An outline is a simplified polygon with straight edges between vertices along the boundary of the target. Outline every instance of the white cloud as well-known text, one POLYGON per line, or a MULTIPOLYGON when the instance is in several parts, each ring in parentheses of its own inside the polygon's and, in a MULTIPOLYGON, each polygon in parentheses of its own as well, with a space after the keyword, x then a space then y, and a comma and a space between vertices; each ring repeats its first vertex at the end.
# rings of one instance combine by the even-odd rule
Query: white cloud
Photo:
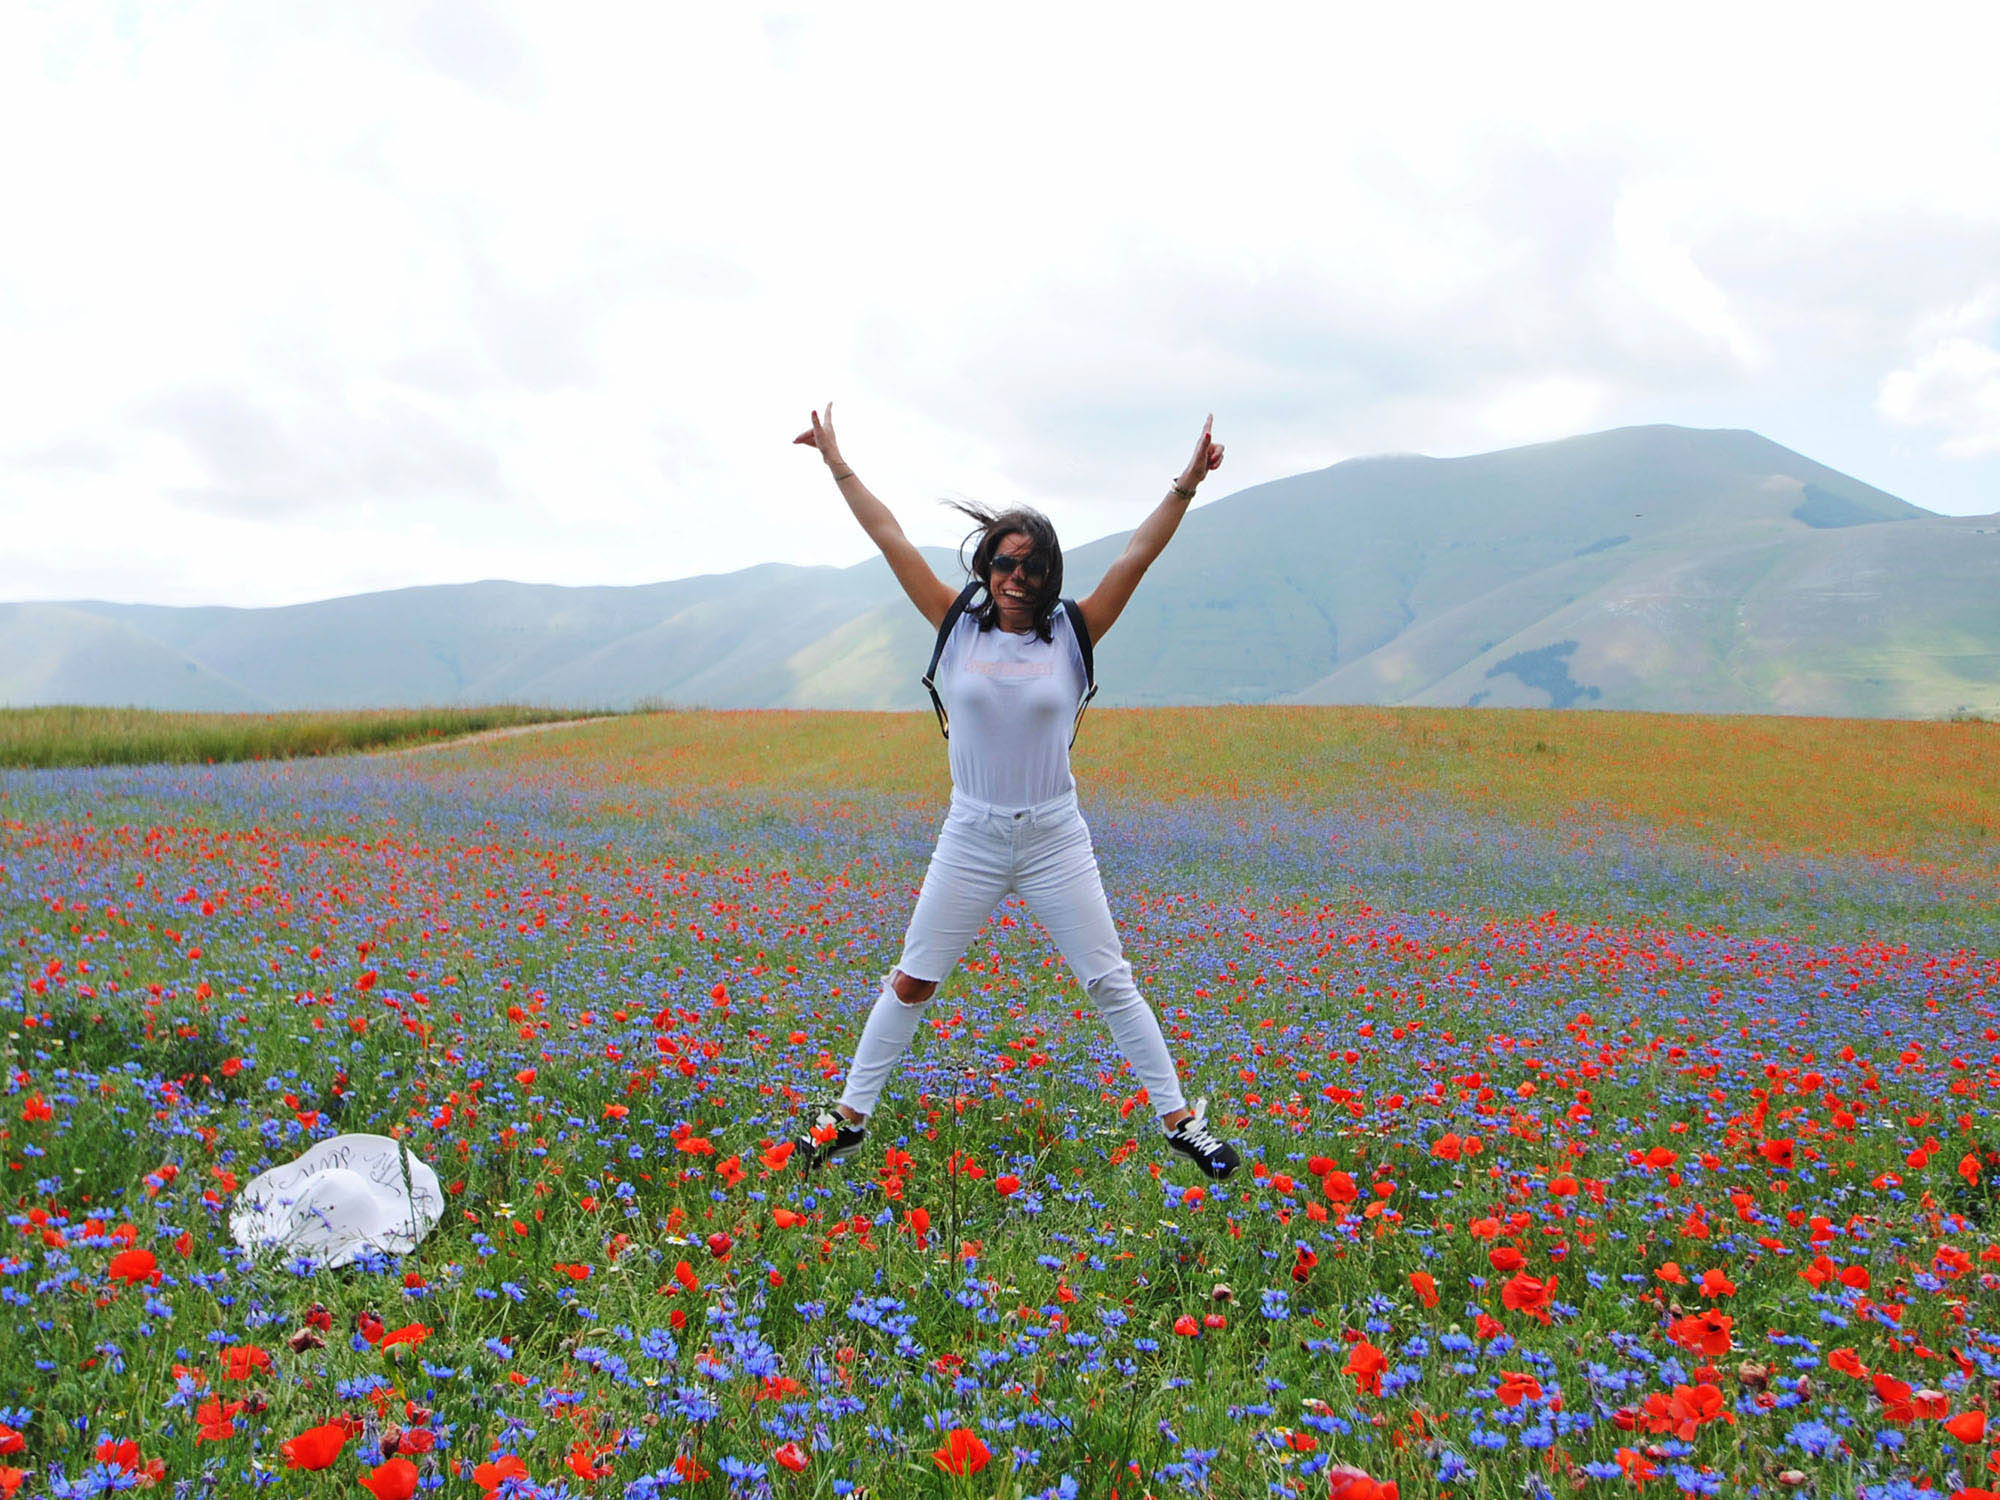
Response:
MULTIPOLYGON (((1464 452, 1586 425, 1703 418, 1794 431, 1807 405, 1854 442, 1919 313, 1976 304, 2000 254, 2000 152, 1983 49, 1966 44, 1962 10, 1911 7, 1891 30, 1802 25, 1781 9, 1693 3, 1663 17, 1596 5, 1382 9, 1016 6, 545 6, 448 0, 422 7, 352 8, 252 0, 180 8, 0 7, 0 132, 36 147, 0 155, 11 232, 1 265, 0 598, 89 594, 249 603, 484 576, 616 584, 779 560, 854 562, 870 548, 809 452, 789 445, 811 406, 835 399, 847 453, 920 542, 957 540, 943 494, 1042 504, 1072 543, 1138 523, 1212 409, 1231 458, 1213 494, 1374 450, 1464 452), (82 514, 154 566, 117 561, 58 519, 82 514)), ((1814 453, 1923 503, 1961 472, 1970 509, 1989 448, 1951 474, 1904 455, 1888 426, 1878 448, 1814 453)), ((1983 334, 1971 325, 1935 329, 1918 348, 1983 334)))
POLYGON ((1948 435, 1939 450, 1947 457, 1966 459, 2000 452, 2000 350, 1964 336, 1944 339, 1907 368, 1890 373, 1882 382, 1876 405, 1883 415, 1902 424, 1940 428, 1948 435))
POLYGON ((1596 380, 1562 375, 1552 375, 1504 385, 1492 393, 1476 411, 1480 434, 1495 446, 1510 446, 1560 438, 1590 429, 1608 404, 1609 392, 1596 380))
MULTIPOLYGON (((1622 194, 1613 212, 1613 236, 1618 252, 1614 274, 1651 314, 1679 325, 1700 342, 1718 348, 1743 369, 1753 372, 1771 363, 1770 350, 1734 313, 1724 292, 1699 269, 1685 241, 1676 233, 1665 192, 1636 187, 1622 194)), ((1659 342, 1659 334, 1653 333, 1650 342, 1659 342)))

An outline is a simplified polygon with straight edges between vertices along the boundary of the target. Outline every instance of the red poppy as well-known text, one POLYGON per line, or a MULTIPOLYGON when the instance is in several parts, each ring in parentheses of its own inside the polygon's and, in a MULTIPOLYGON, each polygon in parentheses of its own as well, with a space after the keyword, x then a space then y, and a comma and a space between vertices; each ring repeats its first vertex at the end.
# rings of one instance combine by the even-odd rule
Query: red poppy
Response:
POLYGON ((156 1480, 164 1475, 164 1461, 156 1459, 149 1462, 144 1460, 136 1441, 129 1439, 117 1442, 106 1439, 97 1445, 95 1455, 99 1463, 116 1466, 127 1473, 138 1473, 142 1471, 154 1474, 156 1480))
POLYGON ((784 1171, 795 1148, 795 1143, 788 1141, 771 1147, 760 1153, 759 1160, 766 1169, 773 1172, 784 1171))
POLYGON ((1907 1423, 1916 1419, 1916 1409, 1911 1399, 1912 1388, 1906 1383, 1878 1371, 1872 1375, 1872 1385, 1878 1400, 1882 1403, 1884 1419, 1892 1423, 1907 1423))
POLYGON ((378 1348, 386 1349, 401 1345, 421 1345, 429 1336, 431 1331, 429 1327, 420 1323, 412 1323, 386 1333, 379 1339, 378 1348))
POLYGON ((1399 1488, 1396 1482, 1379 1482, 1361 1470, 1347 1465, 1329 1467, 1329 1500, 1399 1500, 1399 1488))
POLYGON ((217 1398, 213 1398, 197 1406, 198 1441, 223 1441, 235 1435, 233 1418, 243 1410, 245 1404, 242 1400, 225 1402, 217 1398))
POLYGON ((502 1482, 510 1478, 528 1480, 530 1476, 525 1462, 517 1455, 507 1453, 488 1463, 476 1465, 472 1471, 472 1478, 489 1499, 502 1482))
POLYGON ((407 1458, 393 1457, 362 1476, 359 1482, 379 1500, 411 1500, 417 1487, 418 1471, 415 1465, 407 1458))
POLYGON ((1502 1303, 1508 1310, 1523 1312, 1546 1325, 1551 1321, 1549 1307, 1558 1279, 1552 1275, 1545 1281, 1521 1273, 1511 1278, 1502 1288, 1502 1303))
POLYGON ((1344 1371, 1355 1376, 1359 1390, 1377 1396, 1381 1395, 1381 1376, 1387 1370, 1389 1362, 1384 1352, 1364 1338, 1351 1349, 1344 1371))
POLYGON ((1439 1298, 1434 1280, 1428 1272, 1417 1271, 1409 1274, 1409 1284, 1416 1295, 1427 1309, 1434 1308, 1438 1305, 1439 1298))
POLYGON ((1670 1324, 1668 1332, 1673 1341, 1689 1351, 1715 1357, 1727 1354, 1733 1347, 1732 1333, 1733 1318, 1715 1311, 1707 1312, 1680 1318, 1670 1324))
POLYGON ((1671 1396, 1660 1392, 1650 1393, 1645 1404, 1645 1421, 1650 1433, 1671 1433, 1684 1442, 1692 1440, 1701 1425, 1719 1419, 1732 1420, 1724 1409, 1722 1392, 1714 1384, 1704 1383, 1694 1387, 1677 1384, 1671 1396))
POLYGON ((130 1284, 155 1280, 159 1274, 155 1255, 152 1251, 144 1249, 126 1249, 113 1256, 109 1262, 108 1273, 111 1279, 124 1281, 130 1284))
POLYGON ((1942 1424, 1946 1431, 1954 1438, 1962 1443, 1970 1445, 1984 1441, 1987 1423, 1985 1411, 1970 1410, 1952 1417, 1942 1424))
POLYGON ((941 1470, 955 1476, 963 1476, 979 1472, 987 1465, 991 1458, 990 1450, 970 1428, 958 1427, 949 1432, 943 1445, 933 1452, 932 1457, 941 1470))
POLYGON ((803 1472, 808 1466, 809 1458, 796 1441, 786 1443, 775 1449, 772 1456, 779 1465, 793 1472, 803 1472))
POLYGON ((232 1346, 220 1351, 223 1362, 223 1380, 243 1381, 271 1368, 272 1360, 268 1352, 258 1346, 232 1346))
POLYGON ((327 1423, 306 1430, 295 1437, 280 1444, 280 1450, 287 1462, 287 1467, 314 1471, 325 1469, 337 1459, 347 1439, 346 1429, 337 1423, 327 1423))

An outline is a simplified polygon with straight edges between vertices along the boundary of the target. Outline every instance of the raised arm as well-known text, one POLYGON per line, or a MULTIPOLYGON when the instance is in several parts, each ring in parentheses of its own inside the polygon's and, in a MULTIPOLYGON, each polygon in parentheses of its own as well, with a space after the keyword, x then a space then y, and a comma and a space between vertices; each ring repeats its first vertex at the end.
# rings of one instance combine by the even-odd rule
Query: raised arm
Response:
POLYGON ((880 548, 899 582, 933 629, 939 626, 958 593, 938 577, 908 538, 888 508, 866 488, 839 453, 831 422, 831 402, 824 419, 814 410, 810 429, 793 440, 797 443, 817 447, 832 473, 844 499, 872 541, 880 548))
POLYGON ((1124 609, 1140 579, 1172 538, 1202 478, 1222 462, 1223 445, 1211 442, 1212 417, 1210 413, 1189 465, 1151 515, 1134 531, 1125 548, 1107 570, 1092 593, 1079 603, 1093 644, 1099 642, 1124 609))

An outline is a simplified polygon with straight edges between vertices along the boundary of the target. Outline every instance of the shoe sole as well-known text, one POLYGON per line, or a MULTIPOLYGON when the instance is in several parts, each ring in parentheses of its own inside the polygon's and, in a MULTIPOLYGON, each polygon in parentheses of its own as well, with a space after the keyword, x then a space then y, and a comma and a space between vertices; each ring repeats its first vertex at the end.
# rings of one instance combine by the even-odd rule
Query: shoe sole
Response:
POLYGON ((1217 1181, 1227 1180, 1238 1168, 1233 1166, 1217 1171, 1210 1168, 1198 1158, 1175 1148, 1170 1148, 1175 1150, 1175 1154, 1196 1167, 1204 1176, 1217 1181))
POLYGON ((824 1154, 806 1155, 804 1159, 808 1171, 815 1171, 825 1166, 842 1166, 860 1153, 865 1142, 860 1142, 844 1148, 827 1150, 824 1154))

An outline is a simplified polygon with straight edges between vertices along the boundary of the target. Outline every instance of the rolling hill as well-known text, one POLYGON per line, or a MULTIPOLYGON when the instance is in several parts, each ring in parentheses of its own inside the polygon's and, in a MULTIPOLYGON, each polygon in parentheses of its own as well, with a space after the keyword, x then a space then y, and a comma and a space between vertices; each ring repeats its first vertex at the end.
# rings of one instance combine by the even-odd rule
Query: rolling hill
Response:
MULTIPOLYGON (((1192 509, 1099 652, 1100 704, 1347 703, 1545 706, 1897 716, 2000 711, 2000 517, 1939 517, 1746 431, 1632 427, 1466 458, 1369 457, 1251 487, 1192 509)), ((514 701, 564 704, 920 708, 930 634, 879 558, 847 569, 770 565, 634 588, 565 588, 505 582, 414 588, 270 609, 181 608, 82 601, 0 605, 0 702, 246 709, 514 701)), ((1066 552, 1069 591, 1084 595, 1127 541, 1126 532, 1066 552)), ((954 553, 925 549, 942 578, 962 579, 954 553)))

